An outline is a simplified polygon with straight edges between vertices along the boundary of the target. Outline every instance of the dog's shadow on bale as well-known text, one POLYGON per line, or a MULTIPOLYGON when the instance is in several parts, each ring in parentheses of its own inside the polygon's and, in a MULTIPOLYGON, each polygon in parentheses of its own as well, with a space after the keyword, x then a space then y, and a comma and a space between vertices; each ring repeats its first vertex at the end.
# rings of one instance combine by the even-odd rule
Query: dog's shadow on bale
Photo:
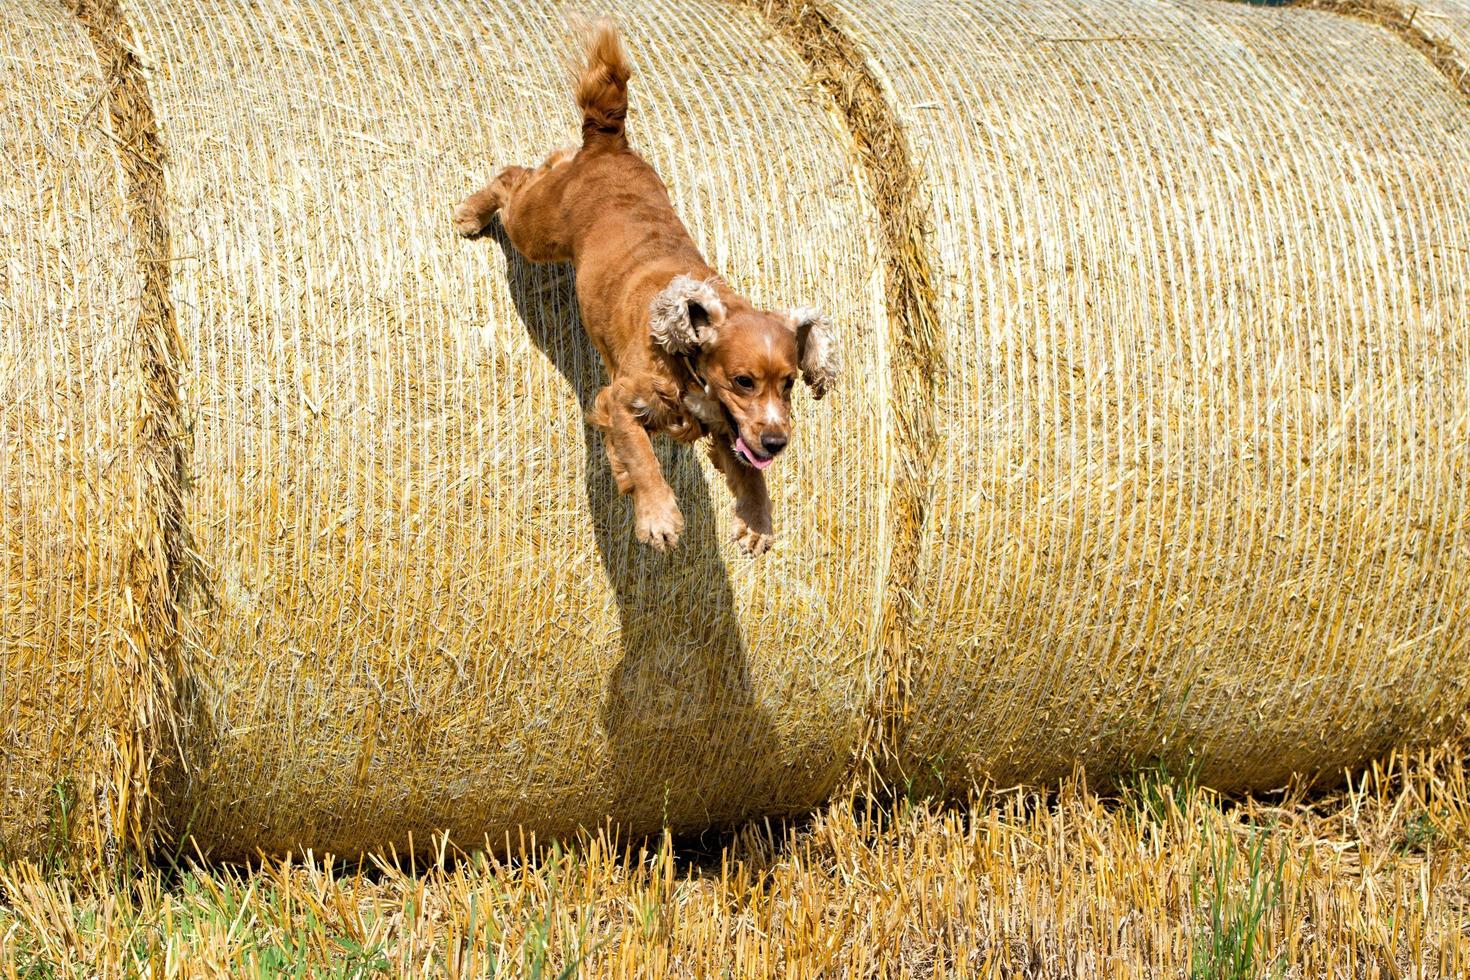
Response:
POLYGON ((501 247, 512 298, 530 337, 573 387, 581 405, 586 461, 586 497, 602 564, 615 593, 621 628, 621 657, 604 682, 601 719, 608 742, 609 815, 635 832, 654 829, 663 822, 727 824, 779 804, 773 778, 779 757, 771 722, 753 692, 744 639, 735 610, 734 592, 716 535, 727 525, 714 512, 710 488, 695 453, 704 449, 656 437, 653 445, 686 519, 685 532, 674 551, 661 556, 635 540, 631 501, 617 492, 600 434, 586 422, 586 414, 607 379, 601 360, 582 327, 576 311, 573 269, 566 265, 534 265, 519 257, 497 221, 485 234, 501 247), (547 296, 561 299, 548 310, 547 296))

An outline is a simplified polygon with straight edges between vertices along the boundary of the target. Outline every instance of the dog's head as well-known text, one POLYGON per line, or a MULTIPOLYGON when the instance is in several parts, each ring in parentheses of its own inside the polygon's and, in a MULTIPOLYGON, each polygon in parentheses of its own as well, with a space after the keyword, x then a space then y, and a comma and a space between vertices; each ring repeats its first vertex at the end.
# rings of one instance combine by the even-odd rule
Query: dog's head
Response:
POLYGON ((690 357, 706 387, 688 398, 689 408, 712 430, 728 429, 734 453, 751 466, 764 470, 789 443, 791 424, 791 394, 798 371, 818 400, 834 385, 840 366, 830 323, 817 310, 809 308, 780 312, 743 308, 730 312, 710 284, 682 275, 675 278, 651 303, 651 336, 655 344, 670 354, 690 357))

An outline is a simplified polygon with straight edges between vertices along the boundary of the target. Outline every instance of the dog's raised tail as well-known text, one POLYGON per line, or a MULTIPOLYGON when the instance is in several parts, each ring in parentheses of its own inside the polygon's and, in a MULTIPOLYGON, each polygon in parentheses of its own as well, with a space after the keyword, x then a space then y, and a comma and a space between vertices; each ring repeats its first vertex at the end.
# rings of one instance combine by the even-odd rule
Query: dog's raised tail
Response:
POLYGON ((603 18, 590 24, 585 31, 586 64, 579 71, 576 83, 576 101, 583 114, 583 145, 606 141, 619 148, 626 146, 625 123, 628 103, 627 84, 631 71, 617 28, 610 19, 603 18))

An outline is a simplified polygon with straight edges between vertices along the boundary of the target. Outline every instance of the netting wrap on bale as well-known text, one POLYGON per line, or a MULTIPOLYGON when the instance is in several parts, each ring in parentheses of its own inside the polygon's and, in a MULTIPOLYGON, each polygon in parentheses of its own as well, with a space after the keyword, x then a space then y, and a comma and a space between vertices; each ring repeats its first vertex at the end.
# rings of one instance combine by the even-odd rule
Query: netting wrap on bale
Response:
POLYGON ((1418 51, 1444 76, 1451 86, 1470 99, 1470 0, 1291 0, 1294 4, 1310 9, 1326 11, 1374 24, 1394 33, 1403 43, 1418 51))
POLYGON ((563 10, 514 0, 224 5, 195 0, 85 0, 72 9, 0 0, 5 143, 22 177, 3 186, 15 226, 0 263, 0 544, 0 837, 17 854, 43 851, 68 792, 104 841, 145 844, 151 828, 189 835, 216 857, 300 848, 347 853, 449 833, 468 844, 524 826, 546 835, 610 820, 635 830, 700 827, 808 808, 869 766, 903 780, 1045 779, 1080 761, 1103 773, 1156 755, 1192 754, 1219 785, 1260 785, 1353 762, 1434 727, 1465 702, 1469 666, 1470 110, 1441 71, 1388 29, 1329 13, 1208 3, 733 3, 650 0, 615 5, 635 64, 630 131, 712 262, 760 304, 822 306, 839 327, 847 376, 820 405, 799 394, 794 446, 769 473, 781 549, 750 561, 727 542, 729 496, 700 451, 664 445, 659 454, 689 524, 672 556, 641 550, 584 411, 604 372, 577 322, 570 269, 525 264, 499 236, 467 243, 453 235, 448 208, 496 170, 576 141, 563 10))
POLYGON ((148 619, 149 596, 160 579, 149 552, 160 540, 150 488, 149 452, 140 437, 148 422, 144 287, 123 162, 106 103, 111 83, 81 23, 62 6, 43 2, 0 5, 0 139, 6 170, 0 193, 6 228, 0 239, 0 751, 0 855, 62 855, 83 836, 96 848, 141 843, 153 760, 140 735, 160 706, 149 647, 164 630, 148 619))
POLYGON ((1192 754, 1217 785, 1262 785, 1351 762, 1436 723, 1466 700, 1469 582, 1466 576, 1470 343, 1470 131, 1464 102, 1424 58, 1383 29, 1322 12, 1256 10, 1222 3, 842 3, 843 23, 888 85, 932 201, 946 357, 934 404, 940 446, 921 567, 907 726, 900 754, 907 771, 953 782, 984 773, 1005 781, 1066 772, 1078 759, 1104 771, 1163 754, 1192 754))
POLYGON ((1464 88, 1470 88, 1470 0, 1422 0, 1414 5, 1418 10, 1413 19, 1426 34, 1448 46, 1458 60, 1458 76, 1451 72, 1451 80, 1464 88))

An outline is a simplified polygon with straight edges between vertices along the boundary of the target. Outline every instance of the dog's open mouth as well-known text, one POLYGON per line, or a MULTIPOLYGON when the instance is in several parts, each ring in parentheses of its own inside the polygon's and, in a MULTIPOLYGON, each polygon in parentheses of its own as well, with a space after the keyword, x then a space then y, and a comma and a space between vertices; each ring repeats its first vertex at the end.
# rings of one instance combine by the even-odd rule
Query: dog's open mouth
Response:
POLYGON ((767 455, 761 455, 754 451, 737 435, 733 445, 735 453, 750 465, 762 471, 773 463, 775 457, 767 455))

